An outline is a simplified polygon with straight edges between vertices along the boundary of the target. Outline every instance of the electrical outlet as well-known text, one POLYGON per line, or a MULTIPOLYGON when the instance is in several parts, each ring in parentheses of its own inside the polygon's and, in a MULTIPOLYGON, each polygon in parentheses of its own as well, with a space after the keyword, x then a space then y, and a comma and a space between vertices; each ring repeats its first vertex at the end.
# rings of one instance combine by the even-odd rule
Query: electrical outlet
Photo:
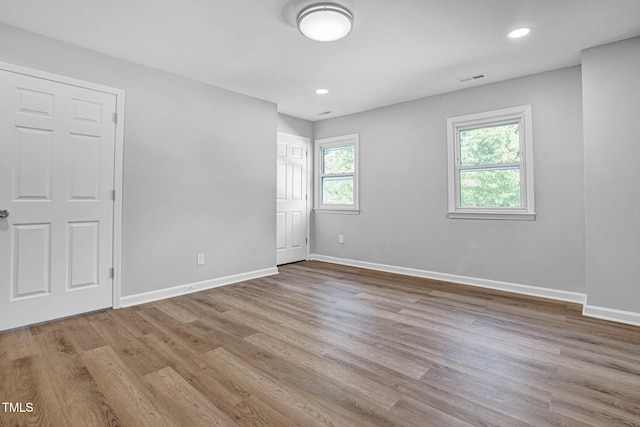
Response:
POLYGON ((338 242, 339 244, 343 244, 344 242, 344 237, 341 233, 338 237, 338 242))
POLYGON ((199 253, 201 254, 197 254, 197 265, 200 266, 204 265, 205 263, 205 254, 203 253, 199 253))

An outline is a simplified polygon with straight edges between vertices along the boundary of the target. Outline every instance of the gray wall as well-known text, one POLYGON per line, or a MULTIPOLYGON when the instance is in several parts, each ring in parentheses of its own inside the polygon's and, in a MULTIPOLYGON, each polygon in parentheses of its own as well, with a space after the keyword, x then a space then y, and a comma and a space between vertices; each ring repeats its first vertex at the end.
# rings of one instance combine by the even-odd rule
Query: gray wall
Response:
POLYGON ((280 113, 278 113, 278 131, 290 134, 309 138, 312 142, 313 139, 314 123, 306 120, 294 117, 280 113))
POLYGON ((315 123, 315 138, 322 138, 353 133, 360 133, 360 215, 314 214, 313 253, 323 255, 499 281, 585 293, 584 187, 581 80, 580 66, 421 99, 357 114, 315 123), (447 219, 447 151, 446 118, 514 106, 532 104, 537 219, 533 221, 457 220, 447 219), (344 234, 344 244, 338 244, 338 234, 344 234))
POLYGON ((100 54, 0 24, 0 60, 126 90, 126 110, 124 162, 122 292, 123 296, 273 267, 275 263, 275 143, 277 127, 277 112, 274 104, 234 93, 100 54), (196 267, 196 253, 206 253, 206 266, 196 267))
POLYGON ((587 50, 582 55, 583 74, 586 204, 586 230, 587 246, 586 279, 589 305, 640 313, 640 171, 639 166, 640 153, 640 37, 587 50))
POLYGON ((637 159, 640 155, 638 104, 640 97, 640 37, 584 51, 582 68, 575 67, 403 103, 354 115, 314 123, 277 113, 275 105, 56 41, 0 23, 0 60, 126 90, 125 166, 124 171, 123 296, 267 268, 275 266, 275 131, 320 138, 359 132, 361 155, 361 215, 313 215, 312 252, 317 254, 576 292, 588 292, 588 304, 640 313, 640 287, 636 284, 640 271, 640 227, 637 159), (446 118, 524 104, 533 105, 536 202, 537 221, 450 220, 445 217, 447 203, 446 118), (206 253, 207 265, 196 268, 195 253, 206 253), (346 237, 343 246, 337 243, 339 233, 346 237))

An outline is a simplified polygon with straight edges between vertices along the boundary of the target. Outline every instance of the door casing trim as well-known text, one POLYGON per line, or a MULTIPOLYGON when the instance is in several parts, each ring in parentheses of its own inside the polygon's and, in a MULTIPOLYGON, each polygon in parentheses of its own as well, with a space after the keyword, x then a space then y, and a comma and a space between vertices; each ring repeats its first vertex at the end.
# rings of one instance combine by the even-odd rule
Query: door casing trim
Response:
POLYGON ((311 214, 313 206, 313 175, 314 171, 309 167, 313 164, 312 158, 313 154, 311 148, 311 138, 295 134, 279 131, 277 133, 277 140, 280 136, 293 138, 304 142, 306 149, 305 159, 306 161, 306 192, 307 196, 306 203, 306 236, 307 240, 306 247, 306 260, 310 260, 312 239, 311 232, 311 214))
POLYGON ((113 188, 115 192, 113 219, 113 237, 112 266, 114 270, 112 296, 112 308, 120 308, 122 291, 121 287, 122 267, 122 206, 123 184, 124 140, 125 104, 125 90, 56 74, 0 61, 0 70, 11 72, 73 86, 114 95, 116 99, 116 109, 117 119, 115 125, 114 174, 113 188))

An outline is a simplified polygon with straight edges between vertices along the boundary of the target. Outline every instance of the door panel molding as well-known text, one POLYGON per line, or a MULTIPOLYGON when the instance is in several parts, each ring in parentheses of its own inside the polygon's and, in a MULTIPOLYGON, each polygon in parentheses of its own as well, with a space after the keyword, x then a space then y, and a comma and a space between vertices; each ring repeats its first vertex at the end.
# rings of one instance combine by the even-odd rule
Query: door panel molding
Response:
MULTIPOLYGON (((115 125, 114 155, 113 200, 112 259, 113 273, 112 308, 121 308, 122 280, 122 204, 124 141, 125 95, 124 90, 57 74, 0 61, 0 71, 4 71, 75 87, 86 89, 115 96, 115 113, 112 118, 115 125)), ((27 120, 29 115, 42 117, 52 114, 53 94, 36 90, 21 90, 20 95, 21 112, 27 120)), ((74 122, 79 126, 92 126, 100 117, 98 105, 85 100, 76 100, 74 111, 75 115, 74 122)), ((79 194, 82 198, 92 196, 91 191, 83 187, 79 194)), ((82 175, 88 171, 75 171, 82 175)))
POLYGON ((310 138, 278 131, 276 145, 278 159, 277 166, 277 202, 278 206, 276 214, 277 221, 277 265, 309 258, 310 250, 310 225, 312 201, 312 175, 310 170, 311 160, 309 156, 310 150, 310 138), (304 206, 303 212, 293 206, 304 206), (301 251, 304 256, 297 256, 301 251), (283 157, 288 159, 283 161, 283 157))

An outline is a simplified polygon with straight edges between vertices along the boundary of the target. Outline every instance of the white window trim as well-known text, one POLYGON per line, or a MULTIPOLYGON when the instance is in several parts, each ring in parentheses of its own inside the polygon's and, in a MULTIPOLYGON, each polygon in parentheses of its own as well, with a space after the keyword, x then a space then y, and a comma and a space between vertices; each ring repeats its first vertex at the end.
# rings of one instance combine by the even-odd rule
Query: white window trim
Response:
POLYGON ((359 134, 352 134, 315 140, 316 166, 314 177, 315 185, 314 212, 319 213, 344 214, 360 214, 359 205, 359 134), (354 199, 354 204, 322 204, 322 182, 323 160, 323 150, 329 148, 336 148, 345 146, 354 146, 355 151, 354 156, 355 163, 353 177, 354 199))
POLYGON ((534 182, 533 159, 533 144, 531 110, 531 104, 510 108, 456 117, 447 119, 448 169, 448 217, 454 219, 485 219, 518 220, 535 220, 534 182), (521 172, 521 199, 525 203, 519 208, 466 208, 458 206, 460 198, 459 191, 459 132, 462 130, 509 123, 518 122, 520 135, 520 160, 519 165, 521 172))

